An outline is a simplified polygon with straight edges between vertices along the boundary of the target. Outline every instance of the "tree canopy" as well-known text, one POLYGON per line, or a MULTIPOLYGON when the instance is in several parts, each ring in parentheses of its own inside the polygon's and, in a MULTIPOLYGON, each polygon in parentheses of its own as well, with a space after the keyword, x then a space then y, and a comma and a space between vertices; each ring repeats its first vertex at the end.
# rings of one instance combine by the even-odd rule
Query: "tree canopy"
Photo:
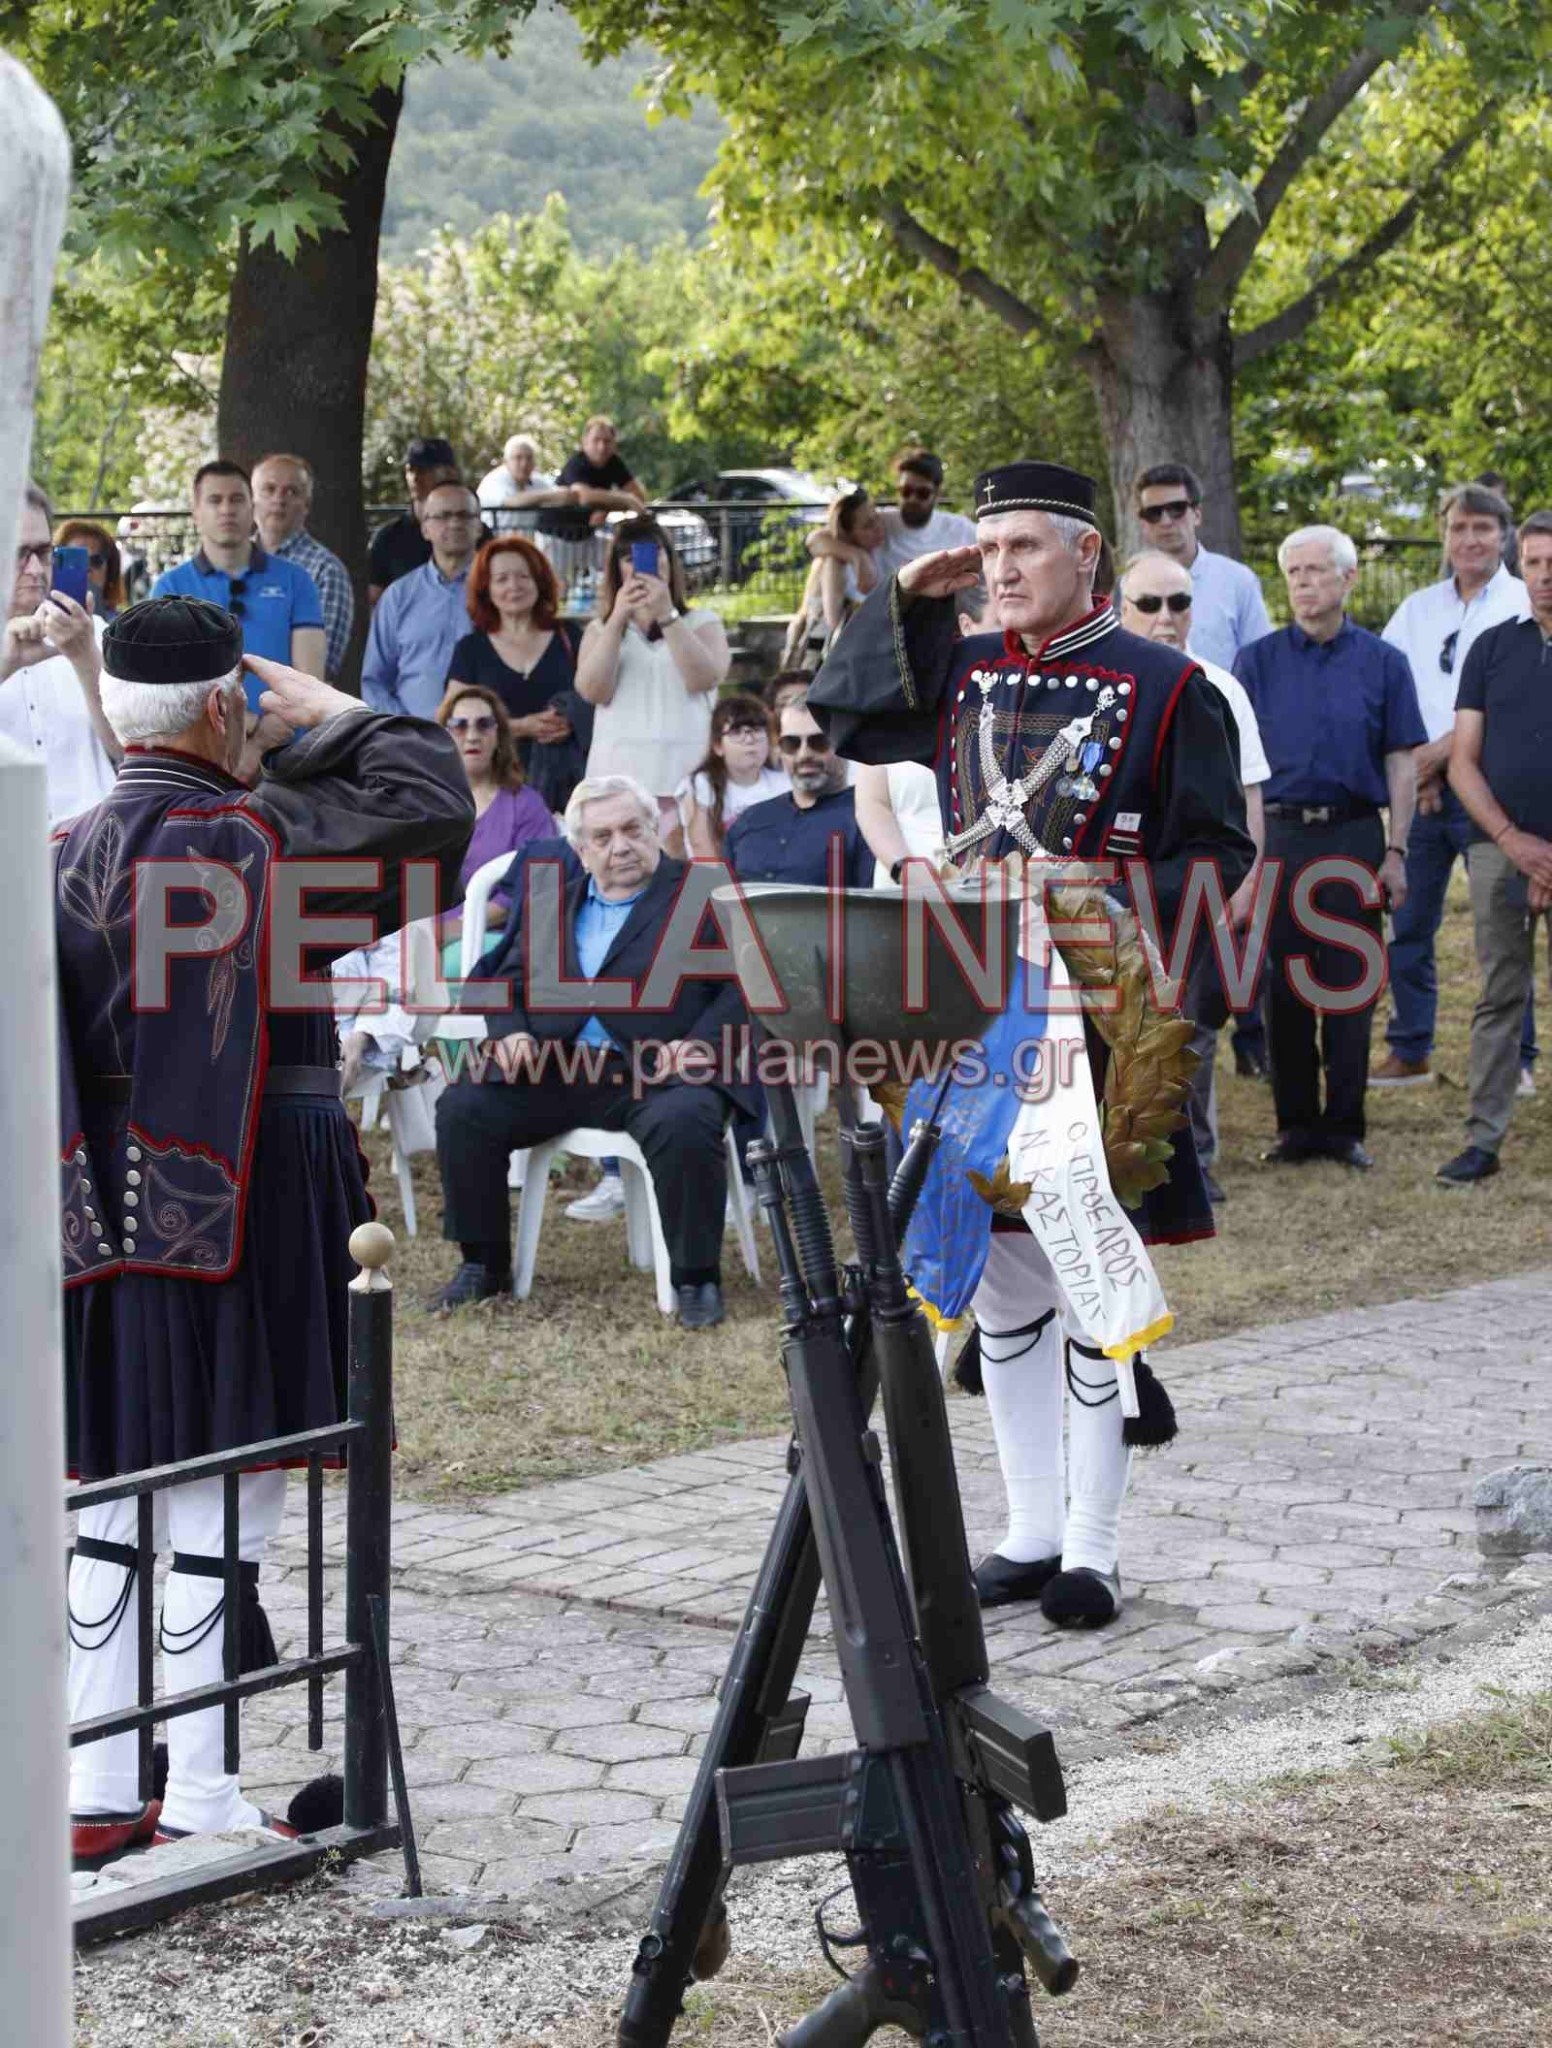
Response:
POLYGON ((1094 386, 1118 487, 1144 462, 1172 454, 1194 460, 1217 498, 1233 501, 1230 412, 1234 374, 1298 340, 1446 197, 1457 170, 1518 109, 1536 105, 1549 43, 1546 10, 1534 0, 1379 0, 1340 9, 1309 0, 695 0, 658 0, 648 15, 620 0, 572 0, 595 50, 606 54, 646 30, 666 58, 657 97, 672 112, 693 92, 710 92, 730 122, 714 181, 725 224, 755 247, 769 248, 807 221, 857 238, 879 266, 930 265, 1018 337, 1036 337, 1084 371, 1094 386), (1278 216, 1322 179, 1342 192, 1308 267, 1283 296, 1256 303, 1257 285, 1278 273, 1278 216), (1368 101, 1401 108, 1413 95, 1448 110, 1443 123, 1372 122, 1368 101))

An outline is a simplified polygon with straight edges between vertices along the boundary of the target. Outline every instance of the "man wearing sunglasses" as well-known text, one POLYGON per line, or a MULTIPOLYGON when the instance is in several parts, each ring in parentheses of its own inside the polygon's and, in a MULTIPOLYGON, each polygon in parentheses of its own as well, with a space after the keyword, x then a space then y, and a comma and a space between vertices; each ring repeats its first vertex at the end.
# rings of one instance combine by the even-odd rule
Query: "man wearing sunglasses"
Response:
MULTIPOLYGON (((1406 655, 1428 739, 1417 755, 1418 795, 1407 860, 1408 898, 1395 917, 1389 955, 1392 1014, 1387 1030, 1388 1053, 1370 1078, 1376 1087, 1429 1086, 1437 1006, 1435 946, 1451 875, 1476 834, 1471 820, 1446 779, 1455 726, 1456 700, 1468 653, 1485 629, 1531 616, 1525 585, 1503 563, 1512 521, 1508 502, 1479 483, 1456 488, 1444 499, 1441 522, 1448 574, 1405 598, 1384 628, 1383 638, 1406 655)), ((1533 1009, 1528 1003, 1521 1043, 1521 1071, 1527 1081, 1535 1054, 1533 1009)))
POLYGON ((96 805, 112 785, 120 748, 103 712, 99 688, 101 624, 64 592, 51 592, 53 519, 48 499, 37 485, 28 484, 19 510, 14 582, 0 655, 0 732, 44 765, 49 826, 53 826, 96 805))
POLYGON ((940 458, 925 449, 915 448, 904 451, 895 461, 898 506, 880 509, 887 537, 878 558, 881 574, 896 573, 911 561, 933 552, 974 545, 974 523, 963 515, 938 508, 945 473, 940 458))
MULTIPOLYGON (((199 466, 191 487, 192 517, 200 545, 194 555, 161 573, 150 594, 199 598, 220 606, 238 621, 245 652, 276 661, 321 679, 325 675, 327 640, 320 594, 311 576, 299 564, 270 553, 254 536, 254 502, 250 474, 235 461, 215 460, 199 466)), ((260 687, 254 678, 245 678, 250 710, 257 710, 260 687)))
MULTIPOLYGON (((1247 828, 1256 847, 1257 863, 1228 902, 1229 921, 1238 931, 1250 915, 1266 835, 1261 787, 1271 774, 1255 716, 1244 687, 1232 673, 1202 656, 1189 645, 1193 620, 1193 587, 1188 569, 1168 556, 1152 550, 1135 556, 1125 567, 1118 589, 1120 620, 1126 630, 1191 655, 1225 699, 1231 715, 1245 797, 1247 828)), ((1199 1063, 1191 1081, 1190 1108, 1192 1131, 1209 1197, 1216 1204, 1226 1197, 1212 1170, 1219 1149, 1214 1069, 1218 1033, 1230 1015, 1215 949, 1204 945, 1195 960, 1184 998, 1184 1010, 1196 1027, 1192 1045, 1199 1063)), ((1264 1044, 1264 1029, 1257 1011, 1243 1013, 1257 1044, 1264 1044)))
POLYGON ((870 887, 875 860, 856 820, 854 793, 848 782, 848 765, 837 754, 801 698, 787 705, 780 715, 779 756, 791 783, 789 792, 750 807, 736 819, 726 835, 728 865, 741 881, 776 881, 823 887, 831 877, 832 847, 838 845, 845 887, 870 887))
POLYGON ((1272 631, 1258 577, 1247 565, 1201 546, 1198 535, 1202 520, 1202 487, 1195 473, 1184 464, 1164 463, 1146 469, 1136 481, 1136 508, 1147 545, 1181 563, 1189 572, 1193 588, 1193 651, 1230 669, 1239 650, 1272 631))

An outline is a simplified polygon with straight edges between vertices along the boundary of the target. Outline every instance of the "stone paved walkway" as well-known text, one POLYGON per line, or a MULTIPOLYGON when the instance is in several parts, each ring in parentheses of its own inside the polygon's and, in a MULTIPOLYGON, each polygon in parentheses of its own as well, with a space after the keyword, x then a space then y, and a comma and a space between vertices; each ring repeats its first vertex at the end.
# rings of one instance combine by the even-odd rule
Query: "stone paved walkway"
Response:
MULTIPOLYGON (((1480 1473, 1552 1447, 1552 1270, 1420 1300, 1330 1315, 1160 1353, 1183 1429, 1174 1448, 1138 1459, 1122 1541, 1129 1602, 1120 1623, 1095 1635, 1058 1632, 1022 1608, 988 1616, 994 1683, 1050 1721, 1068 1758, 1093 1752, 1151 1701, 1162 1702, 1247 1646, 1295 1646, 1406 1614, 1412 1628, 1466 1609, 1432 1596, 1450 1574, 1477 1571, 1470 1489, 1480 1473)), ((521 1891, 560 1875, 667 1850, 784 1479, 785 1440, 766 1438, 513 1494, 468 1512, 404 1502, 396 1509, 394 1623, 398 1704, 428 1887, 521 1891)), ((303 1694, 295 1692, 254 1700, 245 1721, 245 1782, 270 1805, 317 1767, 306 1751, 303 1694)), ((1000 1488, 984 1404, 956 1399, 950 1406, 973 1550, 987 1548, 1000 1531, 1000 1488)), ((851 1732, 820 1616, 800 1683, 813 1695, 808 1746, 848 1743, 851 1732)), ((301 1631, 302 1517, 292 1513, 265 1596, 278 1632, 301 1631)), ((329 1501, 325 1543, 336 1560, 343 1546, 342 1496, 329 1501)), ((330 1741, 338 1738, 339 1697, 331 1687, 330 1741)))

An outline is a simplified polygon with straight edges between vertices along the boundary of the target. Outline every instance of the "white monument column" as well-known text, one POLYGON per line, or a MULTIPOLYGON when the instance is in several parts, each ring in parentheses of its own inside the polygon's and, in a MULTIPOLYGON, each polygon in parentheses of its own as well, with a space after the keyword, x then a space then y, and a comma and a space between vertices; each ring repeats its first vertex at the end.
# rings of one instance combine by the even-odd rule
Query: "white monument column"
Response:
MULTIPOLYGON (((68 1806, 65 1691, 63 1382, 61 1365, 53 927, 43 767, 0 739, 0 1159, 0 1757, 5 1758, 8 1810, 0 1844, 0 2034, 29 2048, 65 2048, 71 2033, 68 1806)), ((37 367, 69 185, 69 145, 57 110, 24 69, 0 52, 0 472, 0 596, 8 601, 13 579, 18 509, 29 458, 37 367)))

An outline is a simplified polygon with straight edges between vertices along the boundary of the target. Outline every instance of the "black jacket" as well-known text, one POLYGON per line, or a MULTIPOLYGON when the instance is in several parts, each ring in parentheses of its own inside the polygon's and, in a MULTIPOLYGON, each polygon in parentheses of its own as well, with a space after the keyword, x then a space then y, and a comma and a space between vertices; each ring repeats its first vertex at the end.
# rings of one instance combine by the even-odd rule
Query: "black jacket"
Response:
MULTIPOLYGON (((659 966, 662 1001, 644 1008, 641 996, 671 925, 680 890, 691 873, 690 864, 664 855, 606 954, 597 981, 632 983, 634 997, 628 1009, 587 1004, 559 1009, 537 999, 560 980, 554 965, 558 955, 565 982, 581 980, 575 927, 589 888, 588 879, 566 841, 534 841, 520 851, 502 887, 512 891, 511 918, 478 965, 477 979, 511 982, 511 1007, 486 1011, 487 1034, 496 1039, 519 1032, 569 1045, 594 1014, 624 1051, 645 1043, 693 1039, 709 1043, 718 1059, 713 1083, 742 1107, 753 1108, 757 1095, 729 1058, 744 1047, 748 1014, 736 981, 678 973, 665 959, 659 966), (558 906, 560 931, 553 924, 558 906)), ((676 937, 686 953, 697 936, 703 946, 717 943, 709 918, 693 922, 682 914, 676 937)))

